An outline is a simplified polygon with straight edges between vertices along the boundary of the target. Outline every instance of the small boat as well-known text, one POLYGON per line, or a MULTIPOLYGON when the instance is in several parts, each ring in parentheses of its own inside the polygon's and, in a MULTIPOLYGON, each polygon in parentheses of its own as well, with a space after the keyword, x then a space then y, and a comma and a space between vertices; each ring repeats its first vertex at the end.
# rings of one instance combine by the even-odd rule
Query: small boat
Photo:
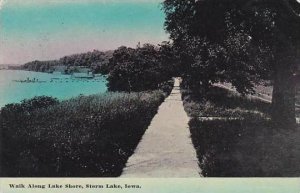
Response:
POLYGON ((30 79, 28 78, 24 80, 13 80, 14 82, 27 83, 44 83, 47 81, 40 81, 40 80, 36 78, 30 79))

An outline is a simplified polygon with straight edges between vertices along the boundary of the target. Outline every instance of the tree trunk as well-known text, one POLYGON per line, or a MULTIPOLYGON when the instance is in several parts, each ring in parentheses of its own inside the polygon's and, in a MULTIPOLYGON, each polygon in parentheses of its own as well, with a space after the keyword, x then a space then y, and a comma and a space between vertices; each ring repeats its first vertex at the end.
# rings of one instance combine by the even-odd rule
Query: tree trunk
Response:
POLYGON ((294 79, 292 66, 291 60, 287 61, 280 60, 280 63, 275 64, 274 81, 272 101, 272 110, 271 114, 273 123, 280 128, 294 128, 296 123, 295 114, 295 104, 296 84, 294 79))

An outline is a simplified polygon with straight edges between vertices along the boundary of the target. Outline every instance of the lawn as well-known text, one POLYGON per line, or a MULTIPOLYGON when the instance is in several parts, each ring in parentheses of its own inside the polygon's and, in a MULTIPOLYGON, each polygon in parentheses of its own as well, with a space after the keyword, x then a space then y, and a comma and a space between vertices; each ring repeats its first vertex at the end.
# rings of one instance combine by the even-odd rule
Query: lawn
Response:
POLYGON ((231 91, 219 88, 212 88, 208 93, 202 94, 195 94, 182 89, 182 91, 185 109, 191 117, 189 124, 193 143, 196 150, 199 161, 199 165, 204 176, 213 177, 281 177, 300 176, 299 162, 300 158, 300 143, 299 139, 300 133, 300 127, 294 130, 287 130, 283 128, 276 128, 270 120, 270 103, 265 102, 257 99, 243 97, 231 91))

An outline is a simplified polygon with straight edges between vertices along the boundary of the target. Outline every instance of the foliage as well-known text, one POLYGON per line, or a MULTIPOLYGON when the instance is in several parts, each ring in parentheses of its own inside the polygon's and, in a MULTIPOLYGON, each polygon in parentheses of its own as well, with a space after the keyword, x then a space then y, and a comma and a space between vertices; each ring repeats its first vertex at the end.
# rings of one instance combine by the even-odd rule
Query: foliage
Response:
POLYGON ((166 81, 170 80, 171 76, 170 69, 166 62, 164 64, 162 61, 159 49, 153 45, 149 44, 146 44, 141 47, 139 46, 135 49, 123 46, 114 51, 113 56, 110 61, 109 64, 108 89, 111 91, 138 91, 151 90, 159 88, 159 85, 166 81))
POLYGON ((231 82, 237 89, 240 93, 249 93, 253 92, 254 84, 260 79, 270 78, 272 67, 275 55, 282 51, 299 39, 299 34, 296 28, 296 21, 289 26, 285 23, 283 24, 285 10, 279 2, 273 3, 273 1, 231 0, 207 0, 201 1, 191 0, 187 1, 171 0, 166 0, 164 3, 164 10, 166 14, 166 19, 165 26, 171 37, 181 56, 182 63, 185 67, 184 76, 191 86, 199 84, 206 86, 219 81, 231 82), (289 41, 285 37, 291 38, 289 41))
POLYGON ((174 43, 175 46, 181 55, 181 61, 185 68, 183 76, 185 85, 195 91, 201 88, 206 90, 215 82, 229 82, 242 94, 253 93, 255 84, 262 79, 272 79, 274 83, 272 102, 272 120, 283 126, 289 125, 290 128, 294 128, 296 122, 295 117, 295 82, 294 78, 295 66, 299 60, 300 30, 300 18, 299 11, 300 3, 295 0, 204 0, 201 1, 195 0, 182 1, 178 0, 165 0, 163 4, 166 17, 165 27, 174 43))
POLYGON ((213 177, 262 177, 299 176, 300 170, 294 167, 300 158, 299 143, 296 136, 300 130, 287 130, 281 127, 277 127, 269 120, 270 108, 270 104, 265 102, 244 97, 230 91, 219 88, 211 88, 209 92, 200 94, 198 93, 189 92, 182 90, 185 109, 192 118, 189 123, 191 133, 191 137, 198 156, 200 167, 204 176, 213 177))
POLYGON ((179 77, 181 74, 182 68, 181 70, 180 60, 177 52, 176 49, 171 42, 170 42, 165 41, 160 44, 159 45, 159 51, 158 49, 159 57, 159 63, 161 66, 160 70, 163 72, 161 73, 167 77, 179 77))
POLYGON ((295 132, 274 132, 273 124, 269 121, 255 116, 250 119, 240 120, 200 120, 193 118, 189 123, 193 143, 195 147, 203 175, 209 177, 295 177, 299 176, 300 172, 299 168, 295 167, 300 159, 300 145, 297 136, 299 136, 299 129, 295 132))
POLYGON ((23 65, 22 64, 22 69, 31 71, 46 72, 50 72, 54 71, 56 66, 65 66, 67 71, 72 67, 79 66, 84 66, 92 69, 92 71, 96 73, 100 73, 104 74, 108 73, 107 69, 107 65, 109 60, 111 57, 112 53, 111 51, 103 52, 96 50, 92 51, 94 52, 89 52, 80 54, 76 54, 68 56, 63 57, 58 60, 42 61, 35 61, 29 62, 23 65))
POLYGON ((43 97, 25 101, 20 104, 8 105, 1 110, 0 115, 1 140, 2 146, 1 151, 2 167, 1 176, 6 176, 15 177, 19 176, 70 177, 116 176, 120 175, 123 168, 128 158, 132 153, 164 98, 162 91, 151 91, 153 92, 131 93, 108 93, 100 95, 95 95, 86 97, 82 96, 58 103, 53 99, 43 97))
POLYGON ((173 88, 174 84, 174 79, 171 79, 171 80, 163 82, 164 83, 159 84, 159 90, 163 91, 166 97, 170 94, 173 88))
POLYGON ((21 66, 21 69, 30 71, 43 72, 48 72, 52 71, 54 67, 59 65, 59 62, 56 60, 44 61, 40 61, 37 60, 33 61, 26 63, 25 64, 21 66))
POLYGON ((238 8, 242 4, 235 2, 211 0, 213 1, 171 1, 168 0, 164 2, 164 9, 167 15, 165 25, 167 30, 174 41, 174 45, 177 49, 180 56, 184 71, 183 76, 187 85, 192 88, 198 89, 200 87, 208 88, 212 83, 219 82, 231 82, 237 89, 240 93, 249 93, 253 92, 254 83, 267 74, 268 66, 265 64, 268 58, 266 48, 262 46, 258 48, 253 46, 251 34, 246 27, 246 22, 239 19, 243 16, 238 8), (258 56, 263 55, 263 57, 258 56))
POLYGON ((54 98, 46 96, 37 96, 31 99, 26 99, 22 101, 20 102, 22 103, 16 103, 8 104, 4 107, 1 110, 1 114, 2 116, 6 116, 6 118, 8 118, 14 114, 17 113, 17 114, 21 112, 24 113, 29 113, 37 109, 47 108, 47 107, 58 104, 60 102, 55 98, 54 98))

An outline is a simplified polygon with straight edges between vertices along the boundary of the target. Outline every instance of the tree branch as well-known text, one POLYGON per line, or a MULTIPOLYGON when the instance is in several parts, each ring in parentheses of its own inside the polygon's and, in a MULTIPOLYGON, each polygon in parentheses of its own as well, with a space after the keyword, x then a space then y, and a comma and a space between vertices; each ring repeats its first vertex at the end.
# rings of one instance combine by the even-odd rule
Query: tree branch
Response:
POLYGON ((300 16, 297 10, 300 9, 300 3, 299 3, 295 0, 249 0, 245 3, 244 8, 246 10, 251 10, 255 7, 265 6, 266 7, 271 7, 276 5, 281 8, 282 12, 282 15, 286 15, 290 21, 291 20, 292 20, 298 23, 300 23, 300 16), (292 5, 291 3, 292 1, 292 5))

